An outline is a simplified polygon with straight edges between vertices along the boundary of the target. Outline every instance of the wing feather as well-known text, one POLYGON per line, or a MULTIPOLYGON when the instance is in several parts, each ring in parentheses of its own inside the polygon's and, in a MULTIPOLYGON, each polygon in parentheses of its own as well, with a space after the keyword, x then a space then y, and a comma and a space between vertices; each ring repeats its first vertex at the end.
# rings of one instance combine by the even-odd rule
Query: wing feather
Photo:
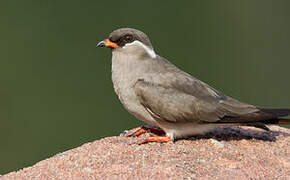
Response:
MULTIPOLYGON (((140 102, 148 111, 151 115, 159 120, 163 121, 174 122, 194 122, 198 123, 213 122, 218 122, 222 120, 225 122, 225 117, 233 117, 231 118, 239 117, 259 111, 256 107, 248 104, 242 103, 236 100, 226 96, 222 95, 215 90, 211 90, 215 93, 205 92, 200 92, 204 96, 200 96, 198 91, 192 92, 189 87, 186 91, 173 87, 169 87, 154 83, 151 83, 144 80, 138 80, 134 87, 135 88, 135 92, 140 102)), ((199 87, 193 89, 206 89, 211 88, 204 83, 195 85, 194 84, 190 85, 199 87)), ((197 81, 196 83, 201 82, 197 81)))

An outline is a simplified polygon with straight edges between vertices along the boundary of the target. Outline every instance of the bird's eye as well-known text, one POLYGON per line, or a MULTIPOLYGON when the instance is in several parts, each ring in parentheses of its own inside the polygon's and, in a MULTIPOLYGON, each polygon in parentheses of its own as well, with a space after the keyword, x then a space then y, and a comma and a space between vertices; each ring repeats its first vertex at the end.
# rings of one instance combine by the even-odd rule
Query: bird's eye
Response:
POLYGON ((129 42, 131 42, 133 40, 133 36, 131 35, 127 35, 124 37, 124 41, 129 42))

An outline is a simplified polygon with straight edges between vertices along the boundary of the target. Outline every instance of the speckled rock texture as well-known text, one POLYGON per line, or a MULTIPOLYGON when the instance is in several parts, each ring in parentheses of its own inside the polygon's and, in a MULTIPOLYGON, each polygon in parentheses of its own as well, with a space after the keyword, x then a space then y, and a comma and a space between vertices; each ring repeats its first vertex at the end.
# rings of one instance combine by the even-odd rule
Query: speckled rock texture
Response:
POLYGON ((57 179, 62 180, 71 179, 75 180, 82 179, 90 180, 91 179, 232 179, 290 179, 290 129, 274 126, 270 126, 272 131, 268 132, 248 127, 229 127, 219 128, 215 131, 202 136, 198 136, 174 142, 164 143, 151 143, 139 145, 136 143, 147 137, 153 135, 149 133, 137 137, 109 137, 89 143, 87 143, 79 147, 56 155, 48 159, 39 162, 33 166, 1 176, 1 180, 19 179, 30 180, 28 179, 46 180, 57 179))

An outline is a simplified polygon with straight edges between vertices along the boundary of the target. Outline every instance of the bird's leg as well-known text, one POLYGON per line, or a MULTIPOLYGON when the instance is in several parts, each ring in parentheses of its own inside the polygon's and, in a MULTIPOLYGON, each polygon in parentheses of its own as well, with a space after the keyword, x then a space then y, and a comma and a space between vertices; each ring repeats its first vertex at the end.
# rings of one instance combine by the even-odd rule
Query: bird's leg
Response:
POLYGON ((128 137, 132 137, 133 136, 137 137, 140 136, 140 135, 145 133, 150 132, 157 135, 163 135, 166 133, 161 129, 156 127, 142 126, 140 127, 136 130, 133 132, 129 134, 127 134, 128 137))
POLYGON ((139 127, 139 128, 130 133, 129 133, 125 136, 129 137, 133 137, 133 136, 137 137, 141 135, 142 134, 146 133, 147 132, 143 127, 139 127))
POLYGON ((142 127, 144 128, 148 131, 156 135, 160 136, 164 136, 166 133, 161 129, 157 127, 147 127, 149 126, 145 127, 147 126, 142 127))
POLYGON ((150 137, 138 143, 139 144, 144 144, 150 142, 167 142, 172 140, 172 138, 168 136, 158 136, 154 137, 150 137))

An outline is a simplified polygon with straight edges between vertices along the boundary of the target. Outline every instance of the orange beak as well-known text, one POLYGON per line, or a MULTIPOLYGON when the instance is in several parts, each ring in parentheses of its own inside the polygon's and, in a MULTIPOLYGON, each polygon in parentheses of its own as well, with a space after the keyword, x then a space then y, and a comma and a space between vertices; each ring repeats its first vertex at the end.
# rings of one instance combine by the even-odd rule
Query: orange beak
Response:
POLYGON ((98 47, 105 47, 118 48, 119 47, 116 43, 112 42, 108 39, 106 39, 98 43, 97 44, 98 47))

